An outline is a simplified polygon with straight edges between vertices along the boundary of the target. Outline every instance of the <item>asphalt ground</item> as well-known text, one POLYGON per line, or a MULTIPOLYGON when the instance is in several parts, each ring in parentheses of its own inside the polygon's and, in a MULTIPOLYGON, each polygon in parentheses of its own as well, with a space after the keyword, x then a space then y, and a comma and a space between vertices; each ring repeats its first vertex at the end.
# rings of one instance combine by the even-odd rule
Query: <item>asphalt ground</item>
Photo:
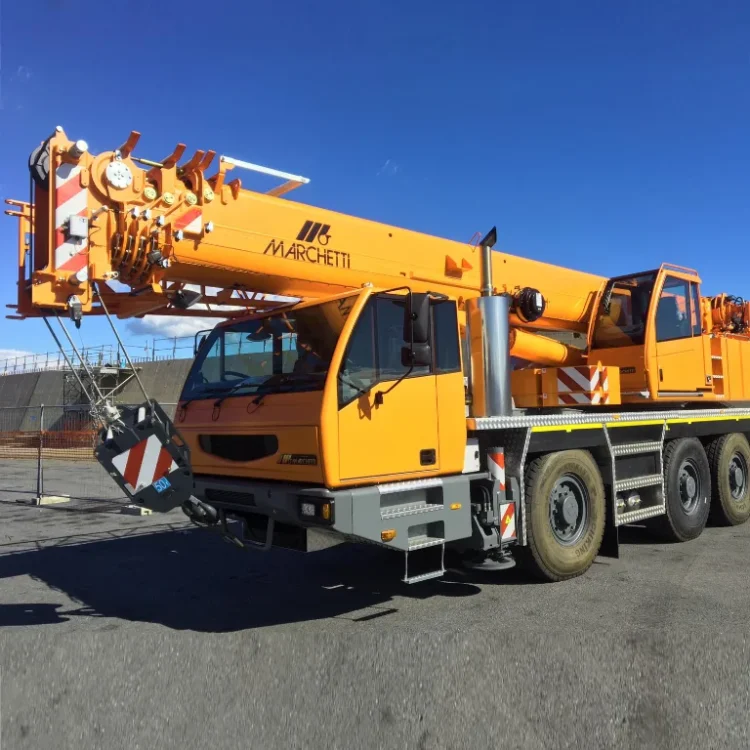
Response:
POLYGON ((64 505, 40 508, 27 504, 31 494, 0 489, 0 713, 3 748, 181 748, 501 748, 746 748, 750 746, 750 583, 750 527, 706 530, 698 540, 682 545, 658 544, 639 529, 623 531, 620 560, 599 559, 585 576, 562 584, 537 584, 515 571, 489 576, 452 571, 442 580, 409 587, 398 582, 402 559, 378 548, 343 545, 307 555, 276 550, 266 554, 239 551, 211 533, 191 527, 179 512, 146 518, 121 515, 121 500, 74 500, 64 505))

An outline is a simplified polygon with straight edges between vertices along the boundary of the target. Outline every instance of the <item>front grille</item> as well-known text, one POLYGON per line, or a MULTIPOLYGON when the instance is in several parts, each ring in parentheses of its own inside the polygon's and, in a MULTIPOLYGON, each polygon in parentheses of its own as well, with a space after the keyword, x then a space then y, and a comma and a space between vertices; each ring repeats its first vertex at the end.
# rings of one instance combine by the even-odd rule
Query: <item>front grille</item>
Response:
POLYGON ((204 452, 231 461, 246 462, 261 459, 275 454, 278 450, 278 438, 274 435, 199 435, 199 445, 204 452))
POLYGON ((256 506, 254 494, 229 490, 217 489, 210 488, 205 490, 206 499, 210 502, 221 503, 229 503, 237 505, 241 505, 256 506))

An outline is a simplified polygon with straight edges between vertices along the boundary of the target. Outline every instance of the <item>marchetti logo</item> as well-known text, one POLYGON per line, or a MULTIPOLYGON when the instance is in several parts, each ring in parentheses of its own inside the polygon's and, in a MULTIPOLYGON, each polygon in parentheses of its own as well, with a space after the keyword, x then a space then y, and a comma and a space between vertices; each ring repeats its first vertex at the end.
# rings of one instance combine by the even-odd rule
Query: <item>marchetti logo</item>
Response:
POLYGON ((329 233, 331 226, 307 220, 297 236, 296 240, 308 243, 317 243, 321 245, 327 245, 330 238, 329 233))
POLYGON ((310 454, 282 454, 278 461, 279 464, 296 465, 317 465, 317 456, 310 454))
POLYGON ((329 247, 331 225, 307 220, 302 226, 296 237, 296 242, 287 245, 284 240, 271 239, 263 253, 276 256, 338 268, 350 268, 350 254, 329 247))

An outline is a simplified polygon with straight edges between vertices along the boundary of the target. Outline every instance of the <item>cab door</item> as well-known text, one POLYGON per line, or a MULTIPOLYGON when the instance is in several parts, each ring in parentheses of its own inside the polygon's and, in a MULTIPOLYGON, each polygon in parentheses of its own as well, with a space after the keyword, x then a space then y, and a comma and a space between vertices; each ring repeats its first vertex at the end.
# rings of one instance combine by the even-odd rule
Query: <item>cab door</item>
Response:
POLYGON ((341 480, 370 479, 397 475, 437 473, 440 467, 438 436, 437 379, 432 366, 416 368, 404 379, 400 380, 409 369, 401 364, 401 349, 403 345, 404 297, 379 295, 371 298, 363 310, 352 334, 338 375, 339 475, 341 480))
POLYGON ((704 360, 704 349, 701 325, 699 287, 696 281, 668 274, 664 278, 653 318, 657 372, 656 381, 658 396, 665 398, 694 395, 711 390, 711 383, 706 381, 706 370, 704 360))

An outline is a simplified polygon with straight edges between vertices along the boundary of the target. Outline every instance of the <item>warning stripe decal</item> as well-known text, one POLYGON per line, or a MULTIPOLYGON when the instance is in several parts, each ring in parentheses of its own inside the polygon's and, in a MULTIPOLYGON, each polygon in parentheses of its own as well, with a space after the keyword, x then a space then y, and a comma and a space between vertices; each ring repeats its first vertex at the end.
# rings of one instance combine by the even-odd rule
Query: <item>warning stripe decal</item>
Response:
POLYGON ((199 234, 202 232, 202 208, 196 207, 187 211, 182 215, 174 220, 174 228, 177 230, 182 230, 186 233, 199 234))
POLYGON ((499 484, 501 490, 505 490, 506 486, 505 463, 504 452, 500 449, 494 449, 488 453, 488 467, 490 474, 499 484))
POLYGON ((609 382, 607 374, 607 368, 593 368, 585 367, 573 367, 557 368, 557 379, 558 399, 561 403, 569 405, 589 404, 596 405, 609 403, 610 399, 609 392, 609 382))
POLYGON ((84 216, 87 212, 87 203, 88 197, 86 188, 81 187, 80 180, 81 166, 66 163, 61 165, 55 172, 55 269, 59 271, 67 271, 78 274, 82 281, 88 277, 86 271, 88 262, 87 253, 88 242, 86 238, 68 240, 65 228, 72 216, 84 216))
POLYGON ((156 435, 152 435, 112 459, 113 465, 121 474, 129 490, 135 494, 157 480, 169 474, 178 468, 170 453, 163 445, 156 435))
POLYGON ((129 453, 123 474, 125 481, 133 487, 137 487, 141 466, 147 443, 147 440, 142 440, 131 449, 129 453))
POLYGON ((501 504, 500 509, 500 525, 501 539, 504 540, 516 539, 515 510, 515 503, 510 503, 508 504, 501 504))

